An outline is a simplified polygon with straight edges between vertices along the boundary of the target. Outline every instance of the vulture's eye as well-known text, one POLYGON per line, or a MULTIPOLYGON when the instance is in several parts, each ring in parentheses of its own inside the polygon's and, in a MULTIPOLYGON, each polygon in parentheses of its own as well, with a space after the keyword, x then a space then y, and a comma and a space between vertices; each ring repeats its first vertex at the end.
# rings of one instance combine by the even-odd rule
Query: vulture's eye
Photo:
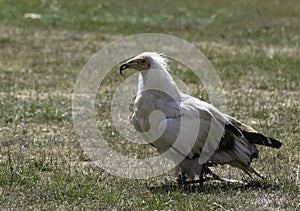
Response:
POLYGON ((141 59, 141 63, 144 64, 145 63, 145 59, 141 59))

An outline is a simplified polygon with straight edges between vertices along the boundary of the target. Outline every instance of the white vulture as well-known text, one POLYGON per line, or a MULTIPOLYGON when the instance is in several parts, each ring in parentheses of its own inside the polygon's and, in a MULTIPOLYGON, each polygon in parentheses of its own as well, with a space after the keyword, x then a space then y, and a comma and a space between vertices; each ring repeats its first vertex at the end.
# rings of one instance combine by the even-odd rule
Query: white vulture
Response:
POLYGON ((258 151, 255 144, 276 148, 280 148, 282 143, 276 140, 263 135, 232 117, 221 112, 216 108, 210 104, 199 99, 183 93, 179 90, 171 75, 168 71, 167 59, 164 55, 154 52, 144 52, 127 61, 120 66, 120 75, 126 68, 132 68, 139 71, 138 88, 137 94, 134 104, 134 112, 132 116, 133 123, 136 130, 145 134, 145 139, 162 154, 169 149, 172 152, 169 158, 175 161, 184 156, 177 167, 179 173, 178 178, 181 182, 192 181, 197 175, 201 179, 203 174, 212 174, 216 179, 219 177, 211 172, 208 166, 222 164, 227 164, 239 168, 249 175, 255 174, 260 177, 262 176, 250 166, 252 159, 258 157, 258 151), (205 153, 210 155, 207 161, 204 163, 199 162, 199 157, 204 150, 204 146, 207 141, 208 146, 205 153), (151 112, 159 110, 163 113, 157 113, 151 117, 151 112), (209 146, 217 144, 215 148, 209 146), (213 152, 206 151, 213 148, 213 152))

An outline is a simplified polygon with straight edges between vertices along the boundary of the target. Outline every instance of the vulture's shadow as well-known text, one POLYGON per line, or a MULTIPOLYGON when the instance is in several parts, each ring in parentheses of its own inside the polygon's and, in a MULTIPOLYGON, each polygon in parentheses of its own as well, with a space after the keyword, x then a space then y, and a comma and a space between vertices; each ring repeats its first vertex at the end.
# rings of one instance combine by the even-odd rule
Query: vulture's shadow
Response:
POLYGON ((177 182, 171 181, 173 182, 168 182, 161 185, 155 186, 147 185, 148 190, 152 191, 150 192, 155 192, 166 193, 174 191, 182 191, 188 193, 214 193, 220 191, 230 191, 234 190, 239 191, 246 191, 251 189, 255 189, 276 190, 280 189, 282 187, 280 185, 271 181, 257 181, 253 180, 253 181, 244 182, 240 182, 216 181, 205 182, 186 184, 178 184, 177 182))

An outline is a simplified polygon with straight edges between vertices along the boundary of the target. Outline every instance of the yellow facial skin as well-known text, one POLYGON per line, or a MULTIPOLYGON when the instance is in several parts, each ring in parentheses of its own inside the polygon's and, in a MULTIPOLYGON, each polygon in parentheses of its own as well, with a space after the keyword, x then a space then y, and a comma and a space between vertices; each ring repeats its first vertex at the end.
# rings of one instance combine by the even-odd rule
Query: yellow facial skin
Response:
POLYGON ((150 63, 149 59, 145 56, 140 56, 142 57, 134 58, 126 62, 120 66, 120 73, 122 76, 122 71, 123 71, 128 68, 132 68, 137 70, 140 71, 146 70, 150 69, 150 63))

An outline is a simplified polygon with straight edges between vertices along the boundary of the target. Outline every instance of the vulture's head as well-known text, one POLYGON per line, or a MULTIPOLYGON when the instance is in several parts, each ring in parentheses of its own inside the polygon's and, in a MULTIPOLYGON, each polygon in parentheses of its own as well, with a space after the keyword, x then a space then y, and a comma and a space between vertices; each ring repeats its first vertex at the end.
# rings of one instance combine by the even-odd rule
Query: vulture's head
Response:
POLYGON ((144 71, 152 69, 166 69, 167 67, 167 60, 162 54, 154 52, 144 52, 136 56, 124 63, 120 66, 120 73, 122 76, 122 73, 125 69, 130 68, 134 69, 138 71, 144 71))

